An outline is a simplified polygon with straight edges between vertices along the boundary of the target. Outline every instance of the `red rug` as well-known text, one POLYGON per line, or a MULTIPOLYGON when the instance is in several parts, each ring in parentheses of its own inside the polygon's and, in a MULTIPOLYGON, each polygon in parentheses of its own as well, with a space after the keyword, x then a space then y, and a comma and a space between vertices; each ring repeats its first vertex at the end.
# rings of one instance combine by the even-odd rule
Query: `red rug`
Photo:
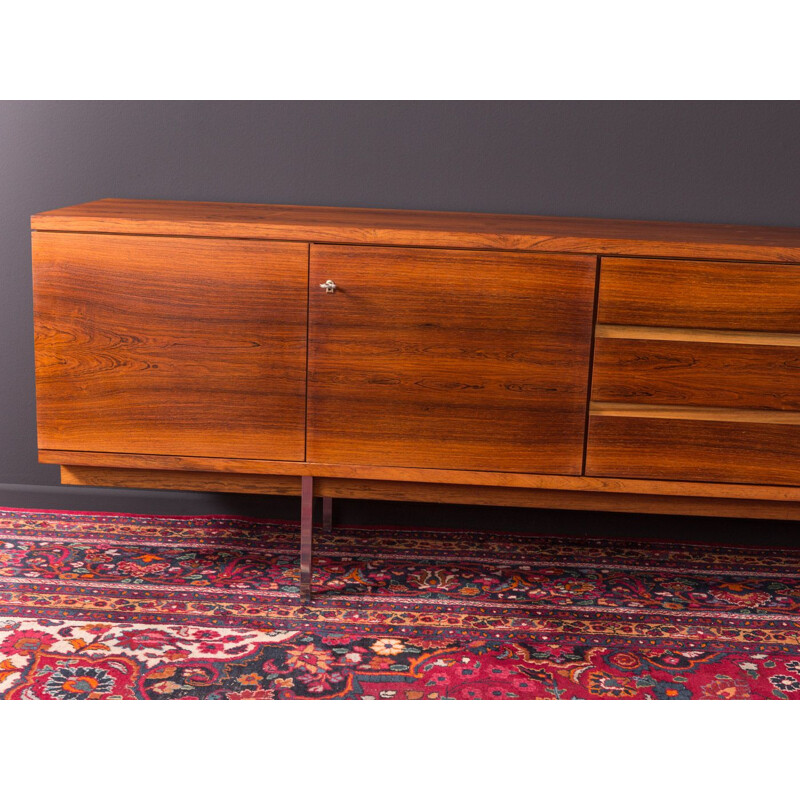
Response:
POLYGON ((800 698, 800 550, 788 550, 475 533, 345 529, 315 536, 315 604, 307 609, 298 604, 298 528, 294 523, 268 523, 237 518, 181 518, 0 510, 0 698, 150 699, 331 698, 387 699, 614 698, 800 698))

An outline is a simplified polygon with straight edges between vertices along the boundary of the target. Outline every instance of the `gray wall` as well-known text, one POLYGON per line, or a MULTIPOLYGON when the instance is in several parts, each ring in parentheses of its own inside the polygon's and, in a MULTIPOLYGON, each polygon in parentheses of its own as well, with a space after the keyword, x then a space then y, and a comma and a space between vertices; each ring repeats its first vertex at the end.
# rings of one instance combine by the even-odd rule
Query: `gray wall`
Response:
POLYGON ((37 464, 36 451, 30 272, 29 217, 32 213, 107 196, 149 198, 362 206, 800 226, 800 103, 746 102, 413 102, 0 102, 0 503, 164 511, 255 510, 282 515, 295 512, 290 500, 256 506, 251 499, 53 489, 58 483, 58 468, 37 464))

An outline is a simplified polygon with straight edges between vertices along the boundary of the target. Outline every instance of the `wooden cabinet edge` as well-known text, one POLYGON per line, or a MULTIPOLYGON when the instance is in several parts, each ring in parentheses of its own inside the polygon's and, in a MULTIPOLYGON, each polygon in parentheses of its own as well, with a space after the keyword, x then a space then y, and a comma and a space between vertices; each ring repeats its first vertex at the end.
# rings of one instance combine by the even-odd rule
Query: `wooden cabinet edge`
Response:
POLYGON ((36 213, 30 217, 31 230, 86 233, 262 239, 338 244, 460 248, 584 254, 614 257, 739 260, 781 263, 800 262, 800 236, 796 230, 781 228, 603 219, 385 209, 139 200, 107 198, 97 201, 36 213))
POLYGON ((391 229, 330 229, 310 227, 224 223, 220 224, 203 223, 192 226, 153 225, 145 224, 120 226, 100 220, 91 225, 68 218, 50 217, 44 222, 34 219, 31 232, 92 233, 112 235, 181 237, 188 238, 248 239, 284 242, 445 249, 458 249, 596 256, 607 258, 668 258, 682 260, 734 261, 779 264, 800 264, 800 247, 782 247, 747 245, 726 245, 657 241, 621 240, 537 235, 471 234, 430 231, 408 232, 391 229))
POLYGON ((175 470, 164 470, 67 466, 61 466, 61 483, 67 485, 212 492, 223 492, 286 495, 300 495, 301 485, 299 476, 238 474, 175 470))
POLYGON ((734 498, 696 497, 578 491, 482 486, 451 485, 438 483, 430 484, 393 481, 360 481, 332 478, 315 479, 315 494, 319 496, 416 502, 436 502, 475 505, 653 514, 688 515, 785 520, 800 520, 800 502, 785 502, 765 500, 742 500, 734 498))
MULTIPOLYGON (((800 520, 800 502, 785 502, 770 500, 744 500, 733 498, 676 496, 545 489, 339 478, 328 477, 315 480, 314 495, 337 498, 389 500, 558 509, 732 517, 784 520, 800 520)), ((209 492, 259 493, 296 496, 300 494, 300 479, 296 476, 244 475, 165 470, 83 467, 61 467, 62 484, 69 485, 114 487, 209 492)))
MULTIPOLYGON (((800 487, 746 484, 712 483, 639 479, 622 479, 610 477, 543 475, 350 465, 283 462, 237 461, 222 459, 180 458, 167 456, 133 456, 118 454, 40 451, 40 462, 58 464, 76 474, 78 469, 92 467, 109 470, 129 470, 133 475, 148 471, 163 473, 201 473, 208 477, 232 475, 242 479, 248 476, 290 476, 299 482, 300 475, 310 475, 318 479, 344 479, 385 483, 395 482, 517 489, 560 491, 570 493, 620 494, 724 499, 746 501, 766 501, 782 503, 800 502, 800 487)), ((89 475, 90 471, 85 470, 80 474, 89 475)))

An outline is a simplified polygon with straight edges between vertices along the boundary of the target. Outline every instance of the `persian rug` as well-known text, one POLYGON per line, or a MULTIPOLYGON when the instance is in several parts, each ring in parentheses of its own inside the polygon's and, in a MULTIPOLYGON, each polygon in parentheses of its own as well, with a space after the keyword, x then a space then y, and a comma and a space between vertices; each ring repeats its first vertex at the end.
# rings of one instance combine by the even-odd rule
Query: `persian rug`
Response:
POLYGON ((187 518, 52 512, 0 509, 0 697, 7 699, 214 699, 275 698, 441 699, 576 698, 662 699, 800 698, 800 550, 475 532, 344 529, 315 534, 314 603, 307 608, 298 603, 299 535, 297 523, 214 517, 187 518))

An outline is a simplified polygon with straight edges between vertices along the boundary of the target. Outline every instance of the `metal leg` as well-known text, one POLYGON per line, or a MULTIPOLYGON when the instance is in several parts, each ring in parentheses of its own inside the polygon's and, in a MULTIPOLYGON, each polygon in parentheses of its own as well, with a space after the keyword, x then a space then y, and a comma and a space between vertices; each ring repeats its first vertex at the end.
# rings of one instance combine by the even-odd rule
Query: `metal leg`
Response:
POLYGON ((312 544, 313 518, 313 478, 309 476, 301 476, 301 540, 300 563, 300 597, 301 603, 310 604, 311 600, 312 544))
POLYGON ((324 532, 329 533, 332 531, 332 497, 323 497, 322 502, 322 527, 324 532))

